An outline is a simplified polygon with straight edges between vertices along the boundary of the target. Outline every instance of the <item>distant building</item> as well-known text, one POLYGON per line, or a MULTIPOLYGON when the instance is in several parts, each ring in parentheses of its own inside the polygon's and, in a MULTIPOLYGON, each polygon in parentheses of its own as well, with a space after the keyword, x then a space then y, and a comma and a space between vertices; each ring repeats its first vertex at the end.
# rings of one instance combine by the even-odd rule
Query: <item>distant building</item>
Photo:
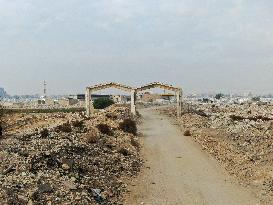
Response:
POLYGON ((80 101, 84 101, 85 99, 85 94, 79 94, 75 95, 69 95, 68 99, 75 99, 80 101))
MULTIPOLYGON (((126 103, 130 101, 131 96, 123 95, 103 95, 97 94, 93 94, 92 93, 91 98, 93 101, 97 99, 105 99, 103 98, 111 99, 116 103, 126 103)), ((70 95, 68 98, 72 104, 76 102, 75 100, 81 101, 85 101, 85 94, 78 94, 76 95, 70 95)))
POLYGON ((127 103, 131 101, 131 96, 125 95, 112 95, 111 98, 115 103, 119 103, 122 104, 127 103))
POLYGON ((155 102, 156 100, 161 98, 159 94, 154 94, 150 92, 146 92, 142 93, 138 96, 140 101, 142 102, 151 103, 155 102))
POLYGON ((4 90, 5 89, 0 87, 0 99, 2 97, 6 97, 7 95, 6 91, 4 90))
POLYGON ((170 93, 158 94, 154 94, 150 92, 146 92, 141 94, 138 96, 138 98, 140 101, 141 102, 145 102, 152 103, 156 102, 157 103, 169 103, 174 101, 176 97, 174 94, 170 93))
POLYGON ((75 105, 79 103, 79 100, 78 99, 68 98, 68 104, 71 106, 75 105))
POLYGON ((161 99, 169 101, 171 101, 175 99, 175 95, 171 93, 167 93, 165 94, 161 94, 161 99))
MULTIPOLYGON (((85 94, 78 94, 76 95, 71 95, 67 98, 70 99, 75 99, 80 101, 84 101, 85 99, 85 94)), ((104 98, 111 98, 111 95, 106 95, 92 94, 91 97, 92 101, 93 100, 104 98)))
POLYGON ((45 99, 38 99, 38 105, 45 105, 46 103, 45 99))
POLYGON ((38 105, 45 105, 46 103, 46 97, 45 96, 41 96, 39 100, 38 98, 38 105))

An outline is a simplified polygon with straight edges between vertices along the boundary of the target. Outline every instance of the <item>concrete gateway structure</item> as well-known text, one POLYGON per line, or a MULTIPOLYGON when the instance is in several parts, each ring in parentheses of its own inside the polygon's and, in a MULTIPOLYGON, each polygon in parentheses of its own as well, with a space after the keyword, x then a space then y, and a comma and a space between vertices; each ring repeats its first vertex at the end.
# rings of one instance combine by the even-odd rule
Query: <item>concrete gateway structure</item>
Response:
POLYGON ((182 88, 176 87, 158 82, 151 83, 137 88, 117 83, 111 82, 110 83, 100 84, 92 86, 86 88, 86 98, 85 96, 86 102, 86 112, 87 116, 89 116, 94 113, 94 109, 91 97, 92 92, 94 92, 105 89, 111 88, 115 88, 123 91, 128 92, 131 94, 131 112, 134 116, 136 113, 136 97, 138 92, 141 92, 150 89, 155 88, 159 88, 175 92, 177 103, 177 116, 181 116, 182 102, 182 97, 183 93, 182 92, 182 88))
POLYGON ((132 87, 117 83, 111 82, 110 83, 100 84, 92 86, 86 88, 86 113, 88 117, 89 115, 94 113, 94 109, 91 97, 92 92, 95 92, 101 90, 110 88, 114 88, 127 92, 131 93, 131 110, 132 114, 134 114, 136 113, 135 102, 135 89, 132 87))
POLYGON ((172 86, 172 85, 165 84, 158 82, 154 82, 149 84, 136 88, 136 92, 141 92, 149 89, 156 88, 160 88, 166 90, 172 91, 174 92, 176 96, 177 106, 177 116, 181 116, 182 104, 182 99, 183 93, 182 88, 172 86))

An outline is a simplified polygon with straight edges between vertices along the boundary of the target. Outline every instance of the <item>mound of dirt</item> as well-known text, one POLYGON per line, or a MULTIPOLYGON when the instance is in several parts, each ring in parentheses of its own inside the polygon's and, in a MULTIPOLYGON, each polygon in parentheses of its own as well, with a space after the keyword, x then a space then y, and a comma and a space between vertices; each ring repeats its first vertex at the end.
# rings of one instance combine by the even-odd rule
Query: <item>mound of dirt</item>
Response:
MULTIPOLYGON (((139 172, 142 162, 139 155, 139 148, 138 137, 132 134, 123 131, 119 128, 119 124, 125 119, 130 118, 130 113, 127 108, 119 107, 120 108, 113 107, 99 113, 89 119, 79 114, 65 114, 65 120, 58 120, 59 124, 46 123, 46 128, 37 126, 32 129, 24 130, 11 136, 6 137, 0 141, 0 200, 2 204, 114 204, 118 204, 121 199, 122 195, 126 190, 126 180, 135 175, 139 172), (107 125, 111 131, 112 135, 108 135, 99 131, 97 125, 102 123, 107 125)), ((28 125, 28 122, 38 121, 36 115, 32 114, 28 117, 24 116, 20 118, 27 119, 27 123, 20 119, 20 125, 28 125)), ((49 118, 43 114, 43 119, 49 118)), ((18 124, 17 119, 14 124, 18 124)))

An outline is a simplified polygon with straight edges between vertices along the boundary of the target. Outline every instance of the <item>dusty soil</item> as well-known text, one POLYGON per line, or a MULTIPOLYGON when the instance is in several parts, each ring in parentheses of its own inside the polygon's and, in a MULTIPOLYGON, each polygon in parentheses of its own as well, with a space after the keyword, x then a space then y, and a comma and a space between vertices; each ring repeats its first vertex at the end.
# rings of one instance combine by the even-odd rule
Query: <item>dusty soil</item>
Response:
POLYGON ((235 205, 246 205, 259 204, 259 200, 254 197, 252 190, 248 190, 238 185, 214 159, 205 152, 201 150, 199 145, 193 142, 191 138, 184 136, 177 126, 175 125, 173 120, 156 112, 152 109, 144 109, 140 111, 143 116, 143 122, 140 126, 140 130, 143 134, 143 154, 146 160, 145 167, 142 173, 133 181, 129 193, 125 199, 124 204, 132 205, 137 204, 142 204, 157 205, 161 204, 168 205, 182 204, 191 205, 207 204, 212 205, 230 204, 235 205))
MULTIPOLYGON (((185 110, 182 116, 176 120, 182 130, 189 132, 189 138, 191 138, 199 144, 201 149, 205 151, 219 162, 232 177, 233 175, 241 185, 255 189, 256 196, 265 204, 273 204, 273 127, 273 104, 258 103, 252 102, 241 104, 215 103, 188 102, 191 104, 190 109, 185 110)), ((166 114, 175 119, 175 108, 170 108, 160 109, 162 113, 166 114)))
POLYGON ((19 133, 30 132, 35 129, 40 129, 46 127, 59 125, 67 121, 67 116, 70 114, 64 113, 27 113, 29 114, 21 113, 15 113, 17 114, 13 114, 5 115, 3 120, 5 123, 5 134, 8 135, 15 135, 19 133))

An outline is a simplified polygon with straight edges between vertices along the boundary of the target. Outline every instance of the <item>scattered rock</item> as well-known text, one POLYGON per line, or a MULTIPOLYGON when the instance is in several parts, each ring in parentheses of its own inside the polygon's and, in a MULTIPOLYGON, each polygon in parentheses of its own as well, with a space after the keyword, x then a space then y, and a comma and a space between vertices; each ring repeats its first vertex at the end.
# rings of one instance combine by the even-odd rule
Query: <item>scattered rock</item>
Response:
POLYGON ((53 189, 49 183, 43 183, 39 185, 38 188, 38 192, 41 193, 50 193, 54 190, 53 189))
POLYGON ((76 190, 77 188, 77 187, 75 183, 71 181, 66 181, 62 184, 69 190, 76 190))
POLYGON ((69 170, 70 168, 71 167, 67 164, 62 164, 62 168, 65 170, 69 170))

